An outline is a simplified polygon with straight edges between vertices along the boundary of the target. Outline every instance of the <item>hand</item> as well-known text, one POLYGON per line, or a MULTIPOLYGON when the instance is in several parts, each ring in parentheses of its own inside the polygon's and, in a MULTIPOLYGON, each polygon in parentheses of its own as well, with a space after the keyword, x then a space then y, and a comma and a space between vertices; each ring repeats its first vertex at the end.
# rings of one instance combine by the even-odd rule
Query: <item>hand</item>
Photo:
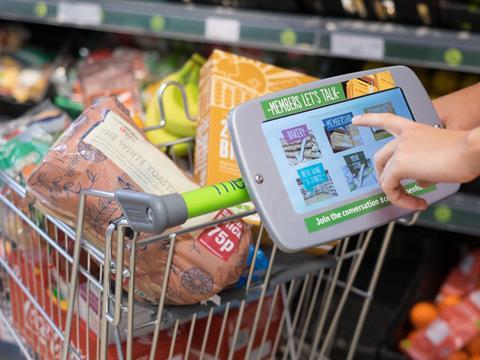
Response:
POLYGON ((428 204, 424 199, 407 194, 400 182, 405 179, 412 179, 417 181, 423 188, 439 182, 450 182, 454 183, 470 181, 477 176, 478 161, 468 148, 468 131, 460 131, 440 129, 411 121, 389 113, 379 114, 371 113, 355 117, 352 121, 353 125, 383 128, 397 138, 385 145, 375 156, 377 178, 382 188, 393 204, 397 206, 414 210, 425 210, 428 204), (471 166, 473 161, 476 166, 471 166))

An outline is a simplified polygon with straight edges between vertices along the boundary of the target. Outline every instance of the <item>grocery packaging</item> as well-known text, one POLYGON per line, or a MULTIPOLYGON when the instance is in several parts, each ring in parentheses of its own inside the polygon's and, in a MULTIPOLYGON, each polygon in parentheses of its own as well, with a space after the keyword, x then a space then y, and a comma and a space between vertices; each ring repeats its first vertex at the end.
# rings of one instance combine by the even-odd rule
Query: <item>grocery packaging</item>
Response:
MULTIPOLYGON (((87 56, 73 66, 63 66, 53 73, 52 79, 55 89, 54 103, 75 118, 84 110, 83 94, 90 91, 88 87, 93 85, 93 90, 98 93, 92 96, 106 96, 119 93, 119 99, 135 116, 134 120, 140 120, 142 113, 141 105, 138 101, 138 88, 157 79, 155 68, 159 64, 157 52, 125 47, 119 47, 112 49, 105 49, 89 50, 87 56), (88 79, 85 84, 80 82, 78 69, 83 80, 85 75, 89 78, 100 72, 111 72, 111 76, 121 76, 124 85, 118 85, 109 77, 100 89, 88 79), (108 66, 120 63, 120 69, 113 70, 108 66), (129 68, 126 75, 124 71, 124 67, 129 68)), ((100 80, 106 75, 100 74, 100 80)))
MULTIPOLYGON (((32 240, 39 236, 31 227, 25 226, 20 217, 15 211, 6 207, 0 210, 0 219, 2 226, 1 238, 10 240, 9 246, 13 244, 18 248, 22 248, 23 249, 32 247, 32 240)), ((9 198, 11 202, 16 208, 21 210, 23 214, 31 215, 28 202, 26 201, 24 197, 18 194, 14 191, 5 186, 1 190, 2 196, 9 198)), ((32 218, 36 218, 33 215, 32 218)))
MULTIPOLYGON (((15 250, 9 256, 9 262, 15 267, 17 276, 33 293, 33 302, 11 276, 9 280, 13 322, 16 328, 28 346, 43 359, 60 359, 60 353, 63 342, 54 329, 38 309, 37 305, 42 307, 43 311, 53 322, 58 327, 63 328, 65 324, 67 304, 64 300, 58 302, 57 291, 50 293, 47 279, 49 278, 48 273, 54 266, 46 253, 41 257, 34 257, 31 253, 15 250)), ((81 300, 77 308, 81 316, 73 316, 72 323, 71 343, 85 358, 94 359, 99 358, 97 353, 98 349, 97 344, 99 340, 96 324, 88 323, 83 315, 86 311, 86 302, 81 300)), ((150 352, 152 341, 152 334, 133 337, 132 359, 139 360, 147 358, 150 352)), ((160 333, 155 360, 161 360, 168 357, 172 340, 171 330, 162 330, 160 333)), ((188 325, 180 325, 177 334, 173 353, 174 357, 183 355, 187 345, 188 325)), ((107 351, 107 360, 113 360, 120 359, 115 344, 109 339, 107 351)), ((91 310, 90 320, 97 319, 98 312, 91 310)), ((122 349, 125 354, 126 342, 122 341, 122 349)), ((109 333, 110 337, 114 336, 112 329, 109 333)))
MULTIPOLYGON (((233 149, 227 127, 227 116, 230 110, 239 104, 263 95, 316 80, 315 78, 299 73, 219 50, 215 49, 200 71, 200 96, 199 113, 197 123, 194 171, 195 178, 201 185, 208 185, 237 178, 241 175, 233 153, 233 149)), ((332 244, 326 244, 309 250, 322 255, 332 249, 332 244)), ((231 209, 236 212, 240 212, 252 209, 254 204, 246 203, 231 209)), ((261 222, 257 214, 244 219, 249 223, 257 225, 261 222)), ((272 244, 271 240, 266 233, 261 239, 264 244, 272 244)))
POLYGON ((4 139, 8 140, 28 129, 34 127, 39 128, 56 138, 70 125, 71 120, 68 115, 54 105, 50 101, 45 100, 14 120, 0 123, 0 136, 4 139))
POLYGON ((47 90, 51 73, 53 69, 52 64, 53 60, 51 56, 43 51, 36 49, 25 47, 26 48, 7 54, 0 55, 0 97, 9 98, 18 103, 37 102, 43 98, 47 90))
POLYGON ((395 87, 395 82, 390 72, 385 70, 384 72, 380 72, 373 75, 370 75, 359 78, 353 79, 346 82, 346 88, 347 98, 353 98, 362 96, 367 95, 379 91, 395 87))
POLYGON ((445 308, 433 322, 427 327, 419 331, 411 340, 411 342, 405 350, 410 357, 416 360, 427 360, 446 359, 469 343, 474 337, 480 334, 480 290, 476 290, 471 292, 466 296, 458 304, 445 308))
MULTIPOLYGON (((78 289, 78 306, 75 310, 79 320, 84 322, 95 337, 99 336, 101 328, 100 317, 102 299, 101 301, 102 292, 84 277, 80 275, 78 289)), ((68 265, 64 258, 60 256, 56 252, 52 252, 48 258, 49 274, 43 274, 44 283, 50 277, 51 283, 47 290, 48 294, 54 301, 59 303, 62 310, 66 311, 68 307, 67 299, 68 295, 69 283, 65 280, 68 273, 68 265), (59 264, 57 270, 56 264, 59 264), (52 294, 49 293, 51 288, 52 294)), ((155 307, 148 304, 143 304, 139 302, 134 302, 133 306, 134 318, 133 338, 147 336, 153 332, 154 327, 150 320, 155 316, 155 307)), ((109 328, 106 340, 106 344, 114 344, 116 336, 114 327, 108 324, 109 328)), ((127 329, 127 317, 123 316, 120 320, 118 327, 121 329, 127 329)), ((126 341, 127 337, 127 333, 121 331, 118 335, 121 341, 126 341)), ((91 263, 90 273, 94 274, 98 276, 98 270, 93 268, 91 263)), ((167 328, 169 323, 165 321, 162 325, 162 329, 167 328)), ((87 258, 87 254, 83 251, 80 257, 87 258)), ((63 243, 59 237, 58 242, 63 243)), ((68 244, 73 246, 73 241, 68 244)), ((41 243, 39 240, 37 249, 41 243)), ((63 234, 58 231, 58 235, 63 234)))
MULTIPOLYGON (((251 280, 253 284, 257 283, 261 283, 266 272, 269 264, 269 259, 260 247, 257 251, 255 258, 255 263, 253 269, 252 279, 251 280)), ((249 270, 253 260, 255 252, 255 247, 252 243, 249 248, 249 254, 247 260, 247 266, 235 286, 240 287, 244 286, 247 282, 249 270)))
POLYGON ((438 1, 432 0, 368 0, 345 1, 335 0, 337 1, 323 0, 304 0, 303 5, 306 11, 331 16, 351 17, 393 22, 428 25, 438 25, 440 20, 438 10, 438 1))
MULTIPOLYGON (((194 173, 196 181, 202 185, 209 185, 241 177, 234 153, 227 127, 227 116, 230 110, 242 103, 260 96, 315 80, 315 78, 292 71, 284 69, 216 49, 211 55, 200 71, 200 100, 195 142, 194 173)), ((230 209, 235 212, 241 212, 253 209, 253 203, 246 203, 230 209)), ((258 225, 260 220, 257 214, 245 218, 247 222, 258 225)))
POLYGON ((150 72, 147 63, 148 62, 146 58, 150 55, 138 49, 132 48, 123 47, 119 47, 114 49, 112 56, 113 58, 127 60, 131 62, 134 76, 137 81, 143 81, 150 76, 150 72))
POLYGON ((480 250, 477 250, 470 253, 461 260, 460 264, 454 267, 450 272, 442 286, 437 297, 436 301, 441 302, 446 298, 454 296, 461 298, 463 297, 475 289, 478 285, 480 281, 480 250))
POLYGON ((215 49, 200 71, 200 96, 199 113, 196 136, 195 162, 194 167, 196 180, 202 185, 208 185, 240 177, 240 172, 236 162, 227 128, 227 115, 230 110, 241 103, 266 94, 313 81, 315 78, 250 59, 215 49))
POLYGON ((133 119, 137 125, 141 125, 142 112, 143 112, 140 93, 135 75, 134 59, 130 56, 124 58, 114 57, 96 61, 83 61, 78 64, 78 77, 80 84, 84 106, 87 107, 91 105, 98 99, 104 97, 115 96, 129 111, 133 119))
POLYGON ((14 120, 0 124, 0 170, 7 172, 12 176, 20 175, 21 180, 28 177, 33 165, 37 164, 47 152, 54 141, 68 126, 72 120, 64 112, 52 105, 48 100, 33 108, 22 116, 14 120))
POLYGON ((480 354, 480 292, 479 288, 480 280, 480 250, 473 250, 461 259, 459 264, 451 269, 440 288, 434 302, 422 301, 415 304, 410 310, 409 317, 413 329, 400 343, 400 348, 414 360, 441 359, 459 359, 480 354))
MULTIPOLYGON (((82 190, 94 189, 112 192, 118 189, 136 190, 160 195, 193 190, 197 187, 168 157, 148 142, 141 131, 129 116, 127 111, 115 98, 107 98, 100 101, 87 109, 66 131, 57 141, 28 180, 27 191, 29 195, 43 211, 73 225, 77 218, 79 196, 82 190)), ((177 239, 166 298, 168 304, 190 304, 206 300, 227 286, 236 282, 240 276, 246 263, 251 236, 250 229, 241 221, 237 220, 227 224, 220 225, 215 229, 207 229, 181 235, 177 239), (230 246, 221 246, 220 236, 228 239, 230 246)), ((168 240, 152 243, 137 252, 136 298, 152 302, 158 301, 168 250, 168 240)), ((114 200, 89 197, 86 203, 84 234, 96 247, 104 247, 106 228, 111 221, 121 216, 121 210, 114 200)), ((229 209, 188 220, 186 227, 231 215, 229 209)), ((129 255, 127 251, 123 260, 128 264, 129 255)), ((141 234, 143 238, 149 234, 141 234)))
POLYGON ((439 23, 438 1, 434 0, 412 0, 406 1, 402 0, 386 1, 369 0, 375 10, 376 18, 379 20, 424 25, 438 25, 439 23))
POLYGON ((252 300, 246 303, 243 314, 240 321, 238 337, 235 345, 232 349, 232 341, 237 324, 239 315, 239 309, 235 308, 229 311, 223 334, 222 331, 222 325, 224 321, 224 314, 216 314, 212 316, 210 326, 207 334, 207 319, 203 319, 199 320, 195 328, 192 346, 193 358, 196 359, 195 354, 199 354, 204 337, 209 336, 206 345, 204 358, 226 360, 233 350, 233 359, 245 359, 248 342, 253 336, 254 340, 249 359, 264 359, 270 357, 275 343, 275 338, 278 332, 281 319, 284 309, 282 298, 279 295, 274 301, 274 296, 267 294, 259 310, 260 302, 257 300, 252 300), (259 311, 259 319, 255 334, 251 333, 255 316, 257 311, 259 311), (217 346, 220 342, 220 346, 218 357, 215 357, 217 346), (262 347, 262 339, 265 335, 265 342, 262 347), (270 310, 272 312, 269 323, 268 321, 270 310))

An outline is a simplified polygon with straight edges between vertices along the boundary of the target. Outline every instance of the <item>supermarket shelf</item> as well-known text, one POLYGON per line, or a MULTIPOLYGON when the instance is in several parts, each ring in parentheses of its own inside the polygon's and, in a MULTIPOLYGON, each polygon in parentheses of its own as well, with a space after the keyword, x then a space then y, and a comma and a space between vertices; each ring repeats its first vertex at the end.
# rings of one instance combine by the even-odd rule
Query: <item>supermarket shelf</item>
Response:
POLYGON ((432 206, 419 217, 417 225, 443 230, 471 235, 480 236, 480 196, 463 193, 458 193, 432 206))
POLYGON ((32 0, 1 0, 0 5, 0 18, 118 32, 152 35, 166 38, 240 45, 272 50, 291 51, 302 53, 419 65, 436 68, 451 69, 480 73, 480 34, 402 25, 345 19, 332 19, 315 16, 307 16, 276 13, 237 10, 214 7, 163 3, 159 1, 107 0, 88 1, 32 0))

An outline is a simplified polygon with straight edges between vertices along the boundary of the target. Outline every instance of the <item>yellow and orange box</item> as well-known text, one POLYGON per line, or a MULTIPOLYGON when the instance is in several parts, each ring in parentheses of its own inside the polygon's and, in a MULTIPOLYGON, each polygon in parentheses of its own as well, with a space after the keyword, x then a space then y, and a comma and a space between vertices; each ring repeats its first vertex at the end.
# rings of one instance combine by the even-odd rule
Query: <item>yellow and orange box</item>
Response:
POLYGON ((229 134, 227 128, 227 116, 230 110, 236 106, 247 101, 263 95, 296 86, 316 80, 316 78, 299 73, 219 50, 214 50, 212 54, 201 70, 200 79, 200 96, 199 115, 196 136, 195 165, 194 170, 196 180, 201 185, 209 185, 240 177, 240 172, 235 159, 229 134))

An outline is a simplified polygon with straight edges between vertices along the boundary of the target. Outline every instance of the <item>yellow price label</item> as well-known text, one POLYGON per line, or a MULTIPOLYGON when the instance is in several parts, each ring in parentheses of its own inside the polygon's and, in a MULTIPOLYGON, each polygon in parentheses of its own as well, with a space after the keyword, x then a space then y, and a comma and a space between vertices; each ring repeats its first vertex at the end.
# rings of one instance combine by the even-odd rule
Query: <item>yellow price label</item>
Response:
POLYGON ((42 1, 37 3, 36 3, 34 7, 34 14, 38 17, 46 17, 48 13, 48 7, 46 3, 42 1))
POLYGON ((280 35, 280 41, 282 45, 291 46, 291 45, 295 45, 297 42, 297 35, 295 31, 293 29, 289 28, 284 30, 283 30, 280 35))

